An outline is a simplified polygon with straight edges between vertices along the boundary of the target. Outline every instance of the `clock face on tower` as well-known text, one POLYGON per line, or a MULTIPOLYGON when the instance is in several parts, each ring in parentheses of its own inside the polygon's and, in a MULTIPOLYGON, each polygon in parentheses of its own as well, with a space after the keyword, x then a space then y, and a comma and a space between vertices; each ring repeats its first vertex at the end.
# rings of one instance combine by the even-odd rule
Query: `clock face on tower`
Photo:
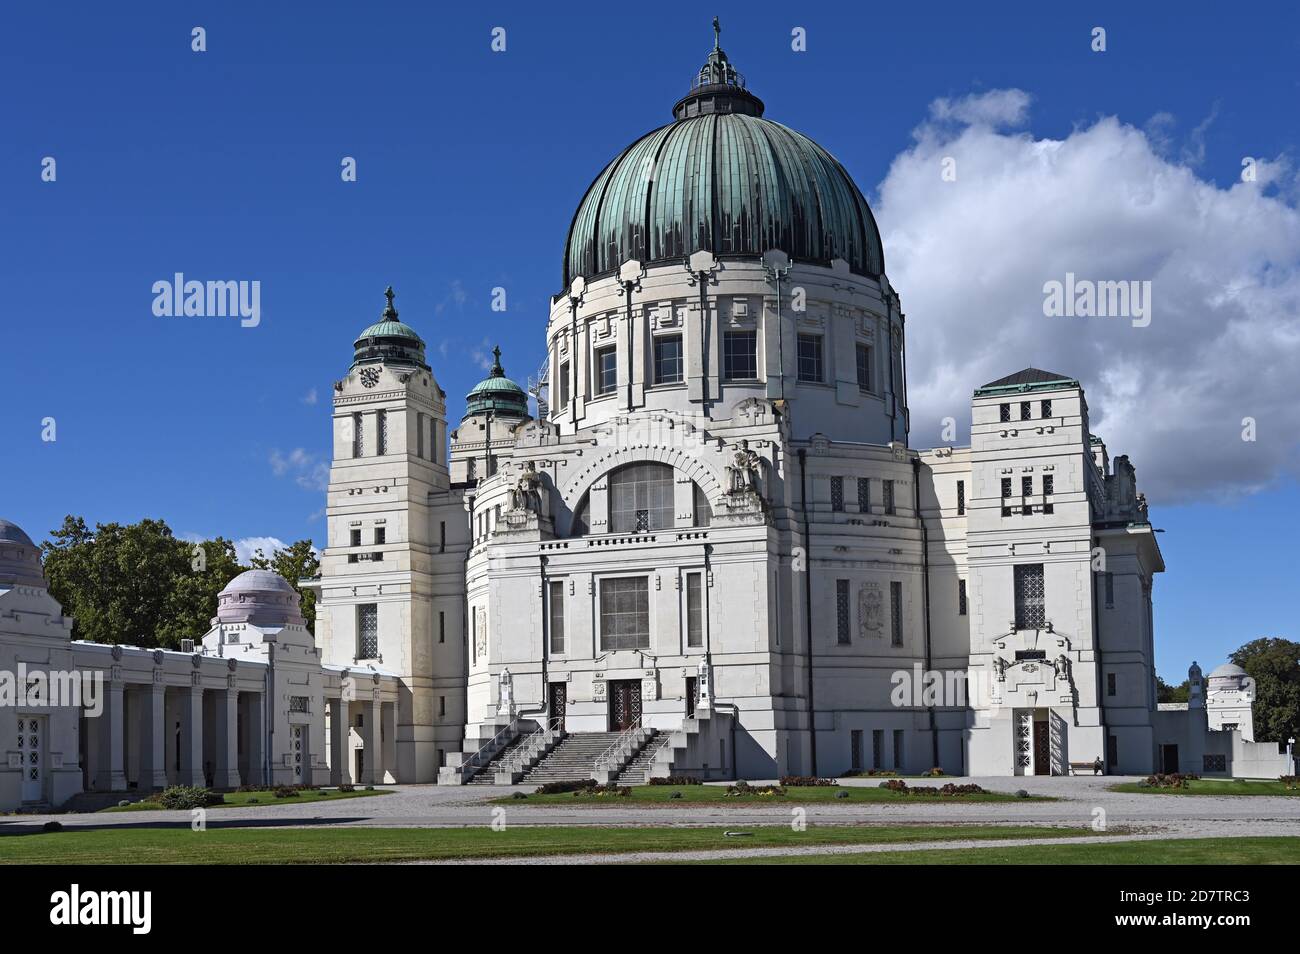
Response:
POLYGON ((380 376, 380 372, 378 368, 371 367, 363 369, 360 373, 360 380, 363 386, 367 388, 373 388, 378 384, 380 376))

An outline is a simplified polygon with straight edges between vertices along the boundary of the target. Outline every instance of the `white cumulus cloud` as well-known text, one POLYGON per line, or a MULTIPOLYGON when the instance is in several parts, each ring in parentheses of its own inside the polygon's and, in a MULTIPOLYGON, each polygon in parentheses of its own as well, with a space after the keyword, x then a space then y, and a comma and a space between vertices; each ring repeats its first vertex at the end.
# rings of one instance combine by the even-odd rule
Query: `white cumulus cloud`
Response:
POLYGON ((1260 489, 1282 475, 1300 473, 1300 401, 1296 401, 1300 346, 1300 224, 1290 163, 1284 157, 1260 163, 1257 181, 1218 186, 1195 173, 1210 121, 1195 127, 1180 160, 1170 157, 1168 116, 1160 116, 1144 130, 1109 116, 1076 128, 1063 139, 1039 138, 1024 130, 1031 98, 1020 90, 997 90, 973 97, 936 100, 910 148, 894 158, 876 202, 891 283, 899 290, 907 317, 908 376, 914 446, 937 445, 944 416, 968 423, 970 392, 980 385, 1031 365, 1077 378, 1086 389, 1093 432, 1105 439, 1113 455, 1129 454, 1152 504, 1230 497, 1260 489), (1065 280, 1067 273, 1092 281, 1151 281, 1152 307, 1150 326, 1136 328, 1129 319, 1045 317, 1044 283, 1065 280), (1255 420, 1258 440, 1242 441, 1244 418, 1255 420), (944 181, 943 168, 955 168, 956 181, 944 181))

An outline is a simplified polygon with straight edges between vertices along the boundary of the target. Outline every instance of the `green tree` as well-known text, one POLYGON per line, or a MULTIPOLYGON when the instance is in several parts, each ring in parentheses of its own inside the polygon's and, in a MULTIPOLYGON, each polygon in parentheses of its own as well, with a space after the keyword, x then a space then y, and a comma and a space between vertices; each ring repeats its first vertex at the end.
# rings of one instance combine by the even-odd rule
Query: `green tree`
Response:
POLYGON ((1254 681, 1253 722, 1256 739, 1260 741, 1283 741, 1300 735, 1300 644, 1280 637, 1254 639, 1230 655, 1230 661, 1243 668, 1254 681))
POLYGON ((218 592, 243 569, 237 562, 233 545, 224 539, 194 543, 177 539, 164 521, 148 519, 127 526, 115 523, 97 524, 92 532, 82 517, 69 516, 42 547, 49 590, 74 620, 74 638, 102 642, 177 649, 184 638, 199 639, 206 633, 216 612, 218 592))
POLYGON ((1181 684, 1174 686, 1168 684, 1157 674, 1157 703, 1187 703, 1189 699, 1189 681, 1185 679, 1181 684))
POLYGON ((315 592, 300 585, 300 581, 318 576, 320 565, 319 556, 311 540, 302 539, 283 549, 276 549, 269 559, 260 549, 249 559, 253 568, 273 570, 287 580, 299 594, 301 609, 307 627, 313 634, 316 616, 315 605, 315 592))
POLYGON ((82 518, 69 515, 42 548, 50 591, 74 620, 74 638, 109 643, 117 642, 156 647, 160 629, 171 608, 172 594, 177 576, 188 569, 187 548, 162 521, 147 519, 126 526, 117 523, 97 524, 93 533, 82 518))

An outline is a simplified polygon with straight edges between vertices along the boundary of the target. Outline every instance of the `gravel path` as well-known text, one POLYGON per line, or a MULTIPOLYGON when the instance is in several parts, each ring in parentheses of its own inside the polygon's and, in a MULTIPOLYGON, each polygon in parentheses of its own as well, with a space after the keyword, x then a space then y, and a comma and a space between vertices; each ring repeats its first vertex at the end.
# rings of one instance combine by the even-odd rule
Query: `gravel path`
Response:
MULTIPOLYGON (((1088 827, 1102 810, 1106 824, 1187 837, 1209 837, 1269 831, 1300 836, 1300 798, 1253 796, 1248 797, 1182 796, 1108 792, 1107 786, 1132 779, 1112 777, 974 779, 989 790, 1012 792, 1020 788, 1061 799, 1055 802, 962 803, 959 799, 849 804, 820 803, 801 806, 809 824, 1005 824, 1088 827)), ((313 826, 448 827, 484 826, 504 811, 507 825, 677 826, 787 824, 795 806, 775 804, 749 805, 646 806, 538 805, 523 801, 498 807, 489 801, 519 789, 499 787, 450 787, 411 785, 396 787, 391 795, 301 805, 273 804, 208 811, 207 827, 313 826)), ((122 813, 0 816, 0 834, 29 832, 53 818, 68 828, 189 826, 188 812, 151 811, 122 813)), ((878 779, 843 780, 845 785, 878 785, 878 779)))

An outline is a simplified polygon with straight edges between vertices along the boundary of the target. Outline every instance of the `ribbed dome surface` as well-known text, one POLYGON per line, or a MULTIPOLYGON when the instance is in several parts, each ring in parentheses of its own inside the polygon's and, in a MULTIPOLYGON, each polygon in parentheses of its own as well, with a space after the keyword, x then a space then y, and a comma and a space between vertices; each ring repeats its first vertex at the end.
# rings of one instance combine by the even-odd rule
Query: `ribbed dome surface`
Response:
POLYGON ((281 575, 269 570, 253 569, 238 575, 219 593, 217 616, 222 623, 249 623, 263 627, 279 627, 289 624, 303 624, 299 596, 295 590, 281 575))
POLYGON ((856 274, 877 278, 884 272, 882 246, 875 220, 860 191, 838 161, 808 137, 758 115, 735 112, 711 112, 684 118, 644 136, 612 161, 590 186, 574 217, 567 242, 564 266, 564 287, 579 274, 589 279, 616 270, 623 262, 634 259, 646 264, 684 258, 703 248, 719 256, 756 257, 777 248, 798 262, 825 264, 842 258, 856 274))

